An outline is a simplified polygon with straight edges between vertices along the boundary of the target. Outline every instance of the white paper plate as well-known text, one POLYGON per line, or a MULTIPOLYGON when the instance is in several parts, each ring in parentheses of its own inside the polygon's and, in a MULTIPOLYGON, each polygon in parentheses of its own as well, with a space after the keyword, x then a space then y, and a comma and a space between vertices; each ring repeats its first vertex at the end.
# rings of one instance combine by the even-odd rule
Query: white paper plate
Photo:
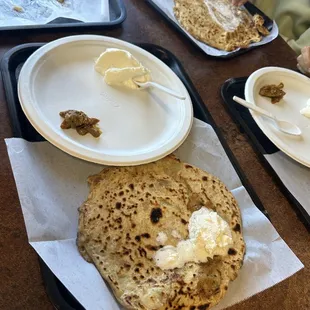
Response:
POLYGON ((193 119, 193 113, 191 99, 184 85, 171 69, 153 55, 138 47, 123 41, 107 37, 90 35, 83 35, 63 38, 52 42, 44 46, 31 55, 21 70, 18 86, 18 92, 21 105, 28 119, 37 131, 47 140, 64 151, 74 156, 89 161, 109 165, 136 165, 157 160, 172 152, 182 144, 190 131, 193 119), (179 100, 159 91, 153 90, 128 90, 124 88, 114 88, 106 85, 101 75, 94 70, 94 61, 108 47, 124 49, 130 52, 144 65, 151 70, 152 79, 186 96, 186 101, 179 100), (74 129, 63 130, 59 127, 62 121, 59 112, 70 109, 81 110, 91 117, 100 119, 99 125, 103 132, 99 139, 95 139, 89 134, 85 136, 78 135, 74 129))
POLYGON ((306 102, 310 97, 310 79, 303 75, 287 69, 275 67, 268 67, 255 71, 248 79, 245 86, 245 96, 246 100, 274 114, 278 119, 288 121, 297 125, 302 129, 302 137, 295 137, 282 133, 275 128, 272 121, 256 113, 251 111, 252 116, 260 128, 269 139, 281 150, 293 159, 306 166, 310 167, 310 119, 300 114, 300 110, 306 106, 306 102), (286 94, 282 100, 276 104, 272 104, 270 99, 259 95, 259 91, 262 86, 268 84, 279 84, 280 82, 284 83, 284 90, 286 94))

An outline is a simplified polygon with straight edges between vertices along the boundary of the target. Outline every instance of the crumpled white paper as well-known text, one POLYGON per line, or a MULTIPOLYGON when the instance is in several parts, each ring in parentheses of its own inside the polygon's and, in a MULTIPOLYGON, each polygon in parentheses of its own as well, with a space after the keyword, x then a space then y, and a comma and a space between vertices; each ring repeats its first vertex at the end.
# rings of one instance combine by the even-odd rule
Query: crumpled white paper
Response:
POLYGON ((110 20, 109 7, 109 0, 93 0, 89 1, 79 0, 66 0, 62 3, 56 0, 0 0, 0 27, 11 26, 32 25, 45 24, 59 17, 74 19, 85 22, 102 22, 110 20), (19 7, 23 10, 20 12, 14 10, 14 7, 19 7))
MULTIPOLYGON (((207 54, 213 56, 224 56, 229 55, 239 50, 238 48, 236 51, 229 52, 221 50, 216 49, 197 40, 186 31, 179 23, 175 17, 173 11, 174 4, 174 0, 147 0, 151 2, 152 2, 166 14, 169 18, 170 19, 177 24, 186 35, 201 49, 207 54)), ((278 36, 279 32, 277 24, 274 22, 272 30, 268 36, 264 37, 263 37, 262 41, 255 43, 250 44, 250 47, 254 46, 258 46, 266 44, 274 40, 278 36)))
POLYGON ((283 183, 286 187, 299 202, 303 207, 310 216, 310 203, 309 199, 310 193, 310 168, 306 167, 295 161, 285 154, 280 151, 276 153, 264 155, 267 160, 276 172, 279 177, 283 183))
MULTIPOLYGON (((21 139, 5 139, 16 183, 30 243, 52 271, 86 309, 93 310, 117 310, 121 308, 114 299, 109 290, 94 266, 88 263, 80 256, 75 243, 77 232, 78 214, 77 209, 87 197, 88 191, 86 179, 89 175, 97 173, 101 170, 102 166, 83 161, 70 156, 46 142, 31 143, 21 139)), ((223 149, 212 127, 196 119, 191 132, 183 145, 175 152, 182 160, 199 167, 219 177, 228 187, 232 191, 238 202, 242 213, 244 234, 247 249, 244 264, 237 279, 231 283, 225 298, 213 309, 220 310, 239 302, 280 282, 303 268, 302 264, 281 238, 269 221, 257 208, 244 188, 223 149)))

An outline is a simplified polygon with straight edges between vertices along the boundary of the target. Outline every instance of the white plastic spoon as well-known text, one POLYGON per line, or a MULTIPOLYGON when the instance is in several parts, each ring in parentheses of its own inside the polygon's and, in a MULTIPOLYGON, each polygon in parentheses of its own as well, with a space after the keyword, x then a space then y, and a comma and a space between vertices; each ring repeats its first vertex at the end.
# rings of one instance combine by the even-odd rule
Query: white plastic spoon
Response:
POLYGON ((156 88, 170 95, 179 99, 184 100, 186 99, 186 97, 179 94, 178 94, 170 89, 163 86, 154 82, 148 82, 142 83, 135 81, 133 82, 141 88, 144 89, 152 87, 156 88))
POLYGON ((273 120, 275 124, 275 127, 280 131, 287 134, 297 136, 301 135, 302 133, 301 129, 296 125, 286 121, 278 120, 274 115, 267 111, 248 102, 239 97, 235 96, 234 95, 233 100, 243 106, 256 112, 269 118, 273 120))

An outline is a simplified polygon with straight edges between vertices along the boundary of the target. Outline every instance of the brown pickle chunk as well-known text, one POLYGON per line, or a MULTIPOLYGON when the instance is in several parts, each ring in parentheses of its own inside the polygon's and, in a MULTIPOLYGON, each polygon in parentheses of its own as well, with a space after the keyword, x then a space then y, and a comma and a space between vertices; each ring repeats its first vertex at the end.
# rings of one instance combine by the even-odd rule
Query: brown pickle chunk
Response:
POLYGON ((274 104, 280 101, 284 97, 286 93, 283 91, 284 85, 285 84, 281 83, 278 85, 273 84, 262 86, 259 92, 259 94, 262 96, 266 97, 271 98, 271 102, 274 104))
POLYGON ((89 133, 94 137, 97 138, 101 135, 101 131, 97 124, 100 120, 96 118, 91 118, 87 116, 84 112, 75 110, 68 110, 66 111, 60 112, 59 115, 64 119, 60 127, 63 129, 71 129, 69 128, 76 129, 76 130, 78 134, 83 136, 89 133))

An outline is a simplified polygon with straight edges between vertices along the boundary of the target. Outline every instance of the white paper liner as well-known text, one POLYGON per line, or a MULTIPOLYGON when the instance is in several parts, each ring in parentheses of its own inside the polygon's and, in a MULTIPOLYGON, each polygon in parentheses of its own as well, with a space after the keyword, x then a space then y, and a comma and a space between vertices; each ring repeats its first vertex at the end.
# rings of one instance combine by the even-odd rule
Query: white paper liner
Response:
POLYGON ((110 20, 109 7, 109 0, 93 0, 89 1, 79 0, 64 0, 64 3, 61 3, 56 0, 0 0, 0 27, 11 26, 34 25, 45 24, 59 17, 74 19, 85 22, 105 22, 110 20), (22 12, 17 12, 13 7, 18 7, 22 8, 22 12))
MULTIPOLYGON (((22 139, 13 138, 5 140, 14 175, 28 234, 29 242, 57 277, 86 309, 93 310, 116 310, 121 308, 117 303, 94 266, 88 263, 80 256, 75 243, 77 232, 78 213, 77 209, 87 197, 88 191, 86 179, 89 175, 98 173, 103 167, 71 157, 53 146, 47 142, 30 143, 22 139)), ((233 193, 239 203, 243 220, 243 231, 246 244, 246 254, 243 266, 237 279, 231 283, 225 297, 214 309, 219 310, 235 304, 276 284, 292 275, 301 269, 303 265, 281 238, 267 218, 257 209, 241 182, 211 126, 195 119, 191 133, 183 145, 177 150, 176 154, 182 160, 199 167, 219 177, 233 193)))

